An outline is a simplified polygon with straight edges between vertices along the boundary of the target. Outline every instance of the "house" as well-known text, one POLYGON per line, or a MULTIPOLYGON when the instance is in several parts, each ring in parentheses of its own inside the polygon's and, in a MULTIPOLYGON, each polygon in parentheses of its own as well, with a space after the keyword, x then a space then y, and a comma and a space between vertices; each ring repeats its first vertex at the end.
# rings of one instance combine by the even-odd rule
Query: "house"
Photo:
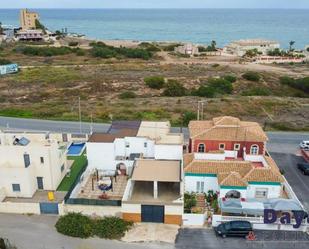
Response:
POLYGON ((40 29, 31 29, 27 30, 19 30, 16 34, 16 39, 19 41, 39 41, 43 40, 44 36, 43 31, 40 29))
POLYGON ((44 133, 29 133, 7 132, 0 132, 0 191, 6 197, 16 197, 31 198, 37 190, 45 190, 52 191, 56 190, 61 181, 67 172, 68 166, 66 158, 66 152, 67 148, 66 143, 61 143, 51 135, 44 133))
POLYGON ((246 40, 243 40, 235 41, 225 47, 224 50, 225 53, 235 55, 240 57, 245 55, 247 51, 252 50, 256 50, 262 54, 267 56, 267 52, 273 50, 277 48, 280 48, 280 44, 276 41, 265 40, 259 39, 250 39, 246 40))
POLYGON ((86 144, 87 151, 88 165, 88 169, 95 169, 114 172, 118 169, 122 168, 129 172, 132 170, 133 164, 136 158, 143 158, 161 160, 182 160, 183 150, 183 134, 170 133, 170 123, 168 122, 127 121, 114 121, 107 133, 93 133, 86 144))
POLYGON ((185 192, 206 193, 211 190, 219 193, 219 198, 228 198, 236 194, 238 198, 245 200, 255 198, 260 199, 279 198, 283 197, 283 184, 284 180, 274 160, 267 154, 266 149, 267 136, 258 123, 241 121, 234 117, 225 116, 206 121, 191 121, 189 125, 190 139, 189 154, 184 155, 185 192))
POLYGON ((175 47, 175 53, 179 53, 181 54, 193 56, 200 53, 199 52, 198 46, 195 45, 191 43, 186 43, 188 44, 185 44, 181 46, 175 47))
POLYGON ((166 160, 144 159, 137 159, 134 165, 133 171, 126 188, 122 201, 122 218, 128 221, 139 222, 151 222, 182 225, 183 201, 181 198, 183 196, 182 175, 182 163, 178 160, 166 160))
POLYGON ((36 29, 36 21, 39 20, 39 14, 35 12, 30 12, 30 11, 26 9, 22 9, 20 12, 20 23, 22 30, 27 30, 36 29))

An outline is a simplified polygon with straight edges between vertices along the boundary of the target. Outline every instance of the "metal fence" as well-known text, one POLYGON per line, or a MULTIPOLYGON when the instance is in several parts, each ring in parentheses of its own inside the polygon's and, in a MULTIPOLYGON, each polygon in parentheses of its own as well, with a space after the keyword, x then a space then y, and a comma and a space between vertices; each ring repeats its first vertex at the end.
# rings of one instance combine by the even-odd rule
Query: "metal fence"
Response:
POLYGON ((104 200, 94 199, 76 198, 69 198, 68 200, 67 198, 66 204, 84 205, 104 206, 121 206, 122 201, 120 200, 104 200))

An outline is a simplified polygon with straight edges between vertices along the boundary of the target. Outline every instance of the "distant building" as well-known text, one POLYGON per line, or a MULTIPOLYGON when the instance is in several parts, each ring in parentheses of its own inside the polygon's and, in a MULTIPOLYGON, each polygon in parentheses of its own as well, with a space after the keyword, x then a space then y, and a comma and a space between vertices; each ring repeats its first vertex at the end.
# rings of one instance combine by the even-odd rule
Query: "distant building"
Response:
POLYGON ((57 135, 42 133, 34 133, 0 132, 0 194, 6 197, 19 197, 30 198, 35 194, 37 190, 42 190, 55 191, 67 172, 67 162, 66 158, 67 144, 58 139, 57 135))
POLYGON ((22 30, 36 29, 36 20, 40 19, 39 18, 39 14, 35 12, 31 12, 26 9, 22 9, 20 12, 20 22, 22 30))
POLYGON ((267 52, 273 50, 277 48, 280 48, 280 44, 276 41, 272 41, 259 39, 250 40, 252 39, 248 40, 243 40, 235 41, 228 45, 224 48, 224 52, 230 54, 239 56, 243 56, 245 55, 247 51, 256 49, 256 50, 264 55, 267 55, 267 52))
POLYGON ((43 31, 38 29, 34 29, 36 30, 21 30, 16 33, 16 39, 20 41, 38 41, 43 40, 44 36, 43 31))
POLYGON ((199 53, 198 46, 192 44, 192 43, 188 43, 182 46, 175 47, 175 52, 178 53, 182 54, 187 55, 193 56, 199 53))

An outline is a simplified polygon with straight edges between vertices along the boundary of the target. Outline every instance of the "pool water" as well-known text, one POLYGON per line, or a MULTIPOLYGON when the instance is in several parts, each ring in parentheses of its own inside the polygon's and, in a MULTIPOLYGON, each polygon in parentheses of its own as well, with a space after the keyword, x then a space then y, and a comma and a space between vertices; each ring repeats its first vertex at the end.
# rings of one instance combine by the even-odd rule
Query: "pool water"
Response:
POLYGON ((81 155, 84 149, 85 145, 85 143, 73 143, 69 146, 67 155, 70 156, 77 156, 81 155))

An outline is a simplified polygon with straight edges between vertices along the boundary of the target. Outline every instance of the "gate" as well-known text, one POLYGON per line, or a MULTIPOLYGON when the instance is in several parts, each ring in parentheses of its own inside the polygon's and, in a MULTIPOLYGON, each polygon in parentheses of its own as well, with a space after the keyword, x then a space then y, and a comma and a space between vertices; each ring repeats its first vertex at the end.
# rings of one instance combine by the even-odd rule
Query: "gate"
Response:
POLYGON ((59 214, 58 203, 40 203, 40 210, 41 214, 59 214))
POLYGON ((141 208, 141 221, 144 222, 165 223, 164 222, 164 206, 148 205, 142 205, 141 208))

